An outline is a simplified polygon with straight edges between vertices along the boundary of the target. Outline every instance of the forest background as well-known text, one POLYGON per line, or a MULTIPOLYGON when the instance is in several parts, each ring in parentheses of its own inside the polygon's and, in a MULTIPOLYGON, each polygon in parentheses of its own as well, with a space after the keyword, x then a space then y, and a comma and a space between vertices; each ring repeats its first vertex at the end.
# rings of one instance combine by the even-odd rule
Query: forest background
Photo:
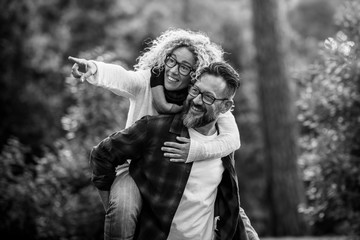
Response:
POLYGON ((277 7, 261 5, 261 1, 237 0, 170 1, 162 0, 55 0, 17 1, 3 0, 0 4, 0 46, 1 50, 0 103, 1 108, 0 131, 0 233, 3 239, 102 239, 104 212, 97 193, 91 183, 88 158, 91 148, 111 133, 124 127, 129 101, 108 91, 77 80, 70 77, 71 64, 66 58, 73 56, 120 64, 129 69, 135 64, 137 58, 148 42, 170 27, 179 27, 204 32, 227 52, 225 59, 242 74, 243 84, 237 95, 234 112, 240 130, 242 147, 235 153, 242 205, 260 236, 346 236, 355 238, 360 235, 360 66, 359 58, 360 22, 360 2, 356 0, 306 0, 268 1, 278 3, 277 7), (280 45, 284 53, 273 57, 264 51, 263 57, 270 63, 276 57, 284 64, 280 66, 284 85, 270 84, 278 78, 275 72, 267 72, 268 79, 260 70, 268 64, 261 65, 261 46, 276 47, 280 45), (265 127, 270 118, 265 112, 278 104, 276 97, 285 94, 290 100, 287 106, 291 111, 286 115, 275 112, 277 127, 265 127), (277 22, 279 41, 272 41, 266 30, 261 31, 261 17, 266 16, 272 9, 277 22), (289 147, 294 148, 294 158, 285 159, 285 163, 294 162, 293 169, 277 168, 279 162, 271 152, 280 156, 289 147), (277 135, 293 115, 294 124, 288 134, 293 143, 277 135), (284 143, 269 150, 269 139, 284 143), (290 216, 295 213, 299 221, 285 221, 290 216), (264 95, 266 91, 271 93, 265 102, 264 95), (288 189, 297 189, 296 194, 288 189), (264 9, 264 15, 258 13, 264 9))

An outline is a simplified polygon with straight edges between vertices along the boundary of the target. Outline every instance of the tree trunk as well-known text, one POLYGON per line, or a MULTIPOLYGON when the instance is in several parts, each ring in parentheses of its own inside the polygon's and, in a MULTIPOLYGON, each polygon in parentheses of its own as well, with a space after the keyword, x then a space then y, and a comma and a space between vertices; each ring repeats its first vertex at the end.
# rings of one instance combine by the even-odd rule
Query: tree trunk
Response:
POLYGON ((268 200, 270 216, 269 227, 273 235, 277 236, 292 235, 302 235, 306 234, 304 222, 298 211, 299 204, 304 200, 304 189, 298 173, 297 162, 297 134, 295 112, 295 106, 289 80, 285 65, 284 45, 285 41, 284 36, 281 34, 279 16, 280 16, 279 5, 282 2, 278 0, 252 0, 253 12, 253 20, 255 48, 257 53, 255 59, 257 66, 259 94, 259 100, 262 118, 262 122, 264 142, 265 161, 267 166, 268 200))

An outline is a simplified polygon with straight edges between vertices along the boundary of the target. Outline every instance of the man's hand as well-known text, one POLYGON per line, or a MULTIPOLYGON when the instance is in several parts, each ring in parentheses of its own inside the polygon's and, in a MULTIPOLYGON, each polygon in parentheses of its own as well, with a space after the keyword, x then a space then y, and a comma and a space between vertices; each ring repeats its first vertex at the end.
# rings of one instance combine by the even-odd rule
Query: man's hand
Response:
POLYGON ((173 142, 165 142, 164 145, 166 147, 162 147, 161 150, 165 152, 164 155, 165 157, 169 157, 171 162, 186 162, 186 161, 188 157, 190 146, 190 139, 183 137, 177 137, 177 140, 181 143, 173 142))
POLYGON ((91 62, 86 60, 87 59, 82 59, 76 58, 69 56, 68 58, 74 65, 72 66, 72 70, 71 72, 73 77, 76 78, 80 78, 80 79, 82 82, 88 78, 93 75, 97 72, 97 68, 95 64, 91 62))

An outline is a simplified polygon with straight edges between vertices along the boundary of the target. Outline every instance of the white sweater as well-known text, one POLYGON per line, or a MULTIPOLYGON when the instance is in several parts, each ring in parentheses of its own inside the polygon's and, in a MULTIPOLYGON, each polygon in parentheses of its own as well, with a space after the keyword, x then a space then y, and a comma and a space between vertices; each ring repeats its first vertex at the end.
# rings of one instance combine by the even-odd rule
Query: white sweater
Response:
MULTIPOLYGON (((120 66, 120 65, 108 64, 101 62, 93 61, 97 67, 97 73, 92 77, 88 78, 88 81, 92 84, 108 89, 120 96, 128 98, 130 102, 129 110, 126 123, 126 127, 128 127, 145 115, 159 115, 153 104, 150 83, 151 70, 129 71, 120 66)), ((197 160, 202 160, 210 158, 217 158, 225 156, 236 150, 240 147, 240 138, 238 129, 233 115, 228 111, 226 114, 221 114, 218 120, 219 130, 219 134, 213 141, 201 142, 191 140, 189 154, 186 162, 191 162, 197 160)))

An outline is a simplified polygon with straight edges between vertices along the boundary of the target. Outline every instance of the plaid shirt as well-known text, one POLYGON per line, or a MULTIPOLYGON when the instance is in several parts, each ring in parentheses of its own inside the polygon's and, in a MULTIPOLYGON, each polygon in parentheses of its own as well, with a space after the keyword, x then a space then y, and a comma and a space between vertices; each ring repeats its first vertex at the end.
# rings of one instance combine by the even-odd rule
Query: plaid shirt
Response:
MULTIPOLYGON (((169 162, 169 158, 163 156, 161 148, 165 141, 176 141, 177 136, 190 137, 187 128, 182 124, 181 115, 172 115, 145 116, 129 128, 111 135, 94 147, 91 153, 90 162, 93 172, 92 181, 99 190, 109 191, 115 177, 115 167, 128 159, 132 159, 129 170, 142 195, 143 204, 134 239, 143 239, 166 240, 171 226, 172 221, 182 196, 192 167, 192 163, 169 162)), ((218 191, 215 206, 215 213, 220 218, 217 222, 216 239, 239 239, 244 240, 248 239, 243 221, 240 215, 240 202, 233 155, 222 158, 225 170, 221 182, 218 187, 218 191)))

